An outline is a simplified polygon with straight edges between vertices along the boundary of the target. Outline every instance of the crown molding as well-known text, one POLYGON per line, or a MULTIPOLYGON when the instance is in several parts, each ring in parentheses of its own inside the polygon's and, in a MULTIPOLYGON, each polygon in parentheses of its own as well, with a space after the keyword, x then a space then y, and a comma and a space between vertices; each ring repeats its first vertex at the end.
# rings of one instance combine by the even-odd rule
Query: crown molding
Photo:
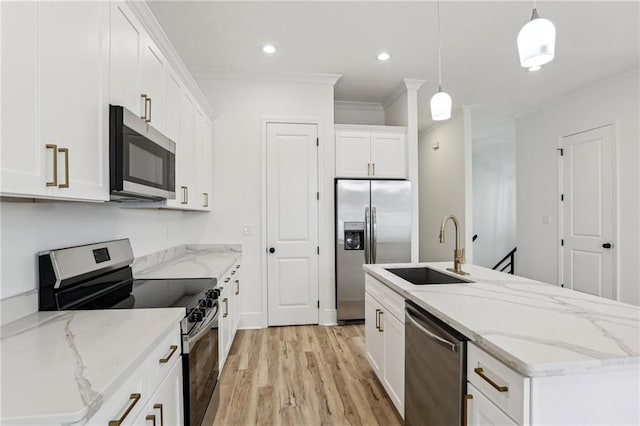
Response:
POLYGON ((336 100, 334 103, 334 109, 346 110, 369 111, 380 112, 384 112, 384 108, 380 102, 371 102, 351 101, 347 101, 336 100))
POLYGON ((171 65, 183 83, 211 119, 215 118, 216 115, 214 110, 182 60, 182 59, 151 11, 146 1, 127 0, 127 4, 132 8, 155 43, 171 65))
POLYGON ((542 110, 550 109, 569 101, 589 94, 598 90, 613 86, 626 80, 640 77, 640 68, 635 67, 625 71, 604 79, 596 83, 581 88, 548 102, 521 111, 512 115, 513 118, 520 119, 536 113, 542 110))
POLYGON ((212 69, 201 67, 192 67, 193 76, 198 80, 228 80, 251 81, 276 82, 327 85, 334 86, 343 74, 313 73, 285 72, 220 72, 212 69))
POLYGON ((401 96, 405 93, 410 90, 418 90, 425 82, 425 80, 411 79, 406 78, 399 81, 401 82, 385 96, 381 103, 384 109, 386 109, 390 106, 401 96))

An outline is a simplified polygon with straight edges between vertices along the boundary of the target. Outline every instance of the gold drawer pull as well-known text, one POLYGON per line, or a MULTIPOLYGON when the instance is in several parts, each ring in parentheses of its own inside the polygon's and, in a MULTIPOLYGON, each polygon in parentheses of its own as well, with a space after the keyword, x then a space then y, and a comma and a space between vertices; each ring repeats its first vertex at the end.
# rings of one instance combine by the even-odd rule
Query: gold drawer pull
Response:
MULTIPOLYGON (((148 97, 146 99, 146 103, 147 101, 149 105, 148 110, 148 118, 144 121, 148 122, 150 122, 152 121, 151 106, 151 99, 152 98, 148 97)), ((146 105, 145 108, 146 110, 146 105)))
POLYGON ((378 330, 379 332, 383 332, 384 330, 382 326, 382 316, 384 313, 380 308, 378 315, 378 330))
POLYGON ((463 426, 467 426, 468 424, 468 401, 472 399, 473 399, 473 395, 469 394, 465 394, 464 396, 463 425, 463 426))
POLYGON ((177 349, 179 347, 176 345, 171 345, 170 347, 170 351, 167 357, 165 358, 161 358, 159 361, 159 363, 167 363, 173 355, 177 349))
POLYGON ((208 193, 203 193, 203 199, 204 199, 203 203, 203 207, 209 207, 209 198, 208 193))
POLYGON ((53 187, 58 185, 58 179, 57 160, 58 150, 57 145, 53 144, 46 144, 46 149, 52 149, 53 151, 53 179, 51 182, 47 181, 46 184, 47 187, 53 187))
POLYGON ((224 318, 228 317, 228 298, 224 298, 223 301, 223 302, 225 305, 225 311, 223 315, 223 319, 224 318))
POLYGON ((152 421, 153 426, 156 426, 155 415, 148 415, 144 418, 148 421, 152 421))
POLYGON ((376 309, 376 314, 375 312, 376 318, 376 329, 380 330, 379 329, 380 325, 379 324, 379 314, 381 310, 380 309, 376 309))
POLYGON ((187 187, 185 186, 181 186, 182 193, 182 197, 181 204, 188 204, 187 193, 187 187))
POLYGON ((141 94, 141 98, 143 99, 144 109, 144 115, 139 117, 144 120, 146 121, 144 122, 148 121, 147 118, 148 111, 147 110, 147 105, 148 107, 147 100, 147 95, 145 94, 141 94))
POLYGON ((235 296, 236 295, 240 294, 239 293, 239 280, 235 280, 236 286, 235 296))
POLYGON ((160 426, 164 426, 163 417, 163 404, 159 403, 155 403, 153 407, 155 409, 159 409, 160 413, 160 426))
POLYGON ((367 175, 370 176, 371 174, 371 164, 369 163, 367 163, 367 175))
POLYGON ((485 374, 483 368, 478 367, 473 370, 477 374, 487 382, 494 388, 498 391, 501 392, 508 392, 508 387, 506 386, 501 386, 496 383, 486 375, 485 374))
POLYGON ((67 148, 59 148, 58 151, 59 153, 63 153, 65 157, 65 183, 63 184, 58 185, 59 188, 69 188, 69 149, 67 148))
POLYGON ((374 162, 372 165, 372 174, 374 177, 376 173, 375 170, 375 166, 376 166, 374 162))
POLYGON ((130 403, 126 410, 121 417, 117 420, 113 420, 109 421, 108 426, 120 426, 132 410, 139 401, 141 397, 141 393, 131 393, 130 398, 133 402, 130 403))

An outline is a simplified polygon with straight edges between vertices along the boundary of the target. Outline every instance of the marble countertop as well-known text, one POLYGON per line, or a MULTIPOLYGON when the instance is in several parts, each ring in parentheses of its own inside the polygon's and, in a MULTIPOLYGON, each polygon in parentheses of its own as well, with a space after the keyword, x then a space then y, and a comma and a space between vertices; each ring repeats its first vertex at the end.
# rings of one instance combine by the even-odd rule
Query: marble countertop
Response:
POLYGON ((136 259, 133 266, 133 274, 136 279, 173 279, 196 278, 215 278, 220 279, 228 269, 242 256, 241 245, 184 245, 161 251, 145 256, 136 259))
POLYGON ((453 275, 445 269, 452 266, 452 262, 414 264, 364 265, 365 271, 378 279, 392 289, 423 308, 462 333, 481 347, 523 375, 531 377, 575 374, 616 369, 627 369, 640 376, 640 307, 619 302, 564 288, 471 265, 463 265, 463 270, 471 274, 463 278, 476 282, 466 284, 414 285, 385 270, 392 267, 428 266, 439 271, 453 275))
POLYGON ((175 330, 185 314, 183 308, 163 309, 138 309, 79 311, 38 312, 0 328, 0 362, 2 370, 2 402, 0 423, 5 424, 84 424, 120 386, 171 330, 175 330))

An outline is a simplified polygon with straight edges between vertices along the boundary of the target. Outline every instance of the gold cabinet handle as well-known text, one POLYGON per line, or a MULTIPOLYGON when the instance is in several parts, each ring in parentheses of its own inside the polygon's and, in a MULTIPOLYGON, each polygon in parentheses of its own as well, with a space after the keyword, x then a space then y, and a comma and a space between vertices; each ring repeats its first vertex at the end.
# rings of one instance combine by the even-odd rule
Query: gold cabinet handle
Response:
POLYGON ((477 367, 478 368, 474 368, 474 372, 477 374, 487 382, 494 388, 498 391, 501 392, 508 392, 508 387, 499 385, 496 383, 485 374, 483 368, 477 367))
POLYGON ((372 166, 372 174, 374 177, 376 173, 375 172, 375 163, 373 163, 372 166))
POLYGON ((225 311, 223 315, 223 319, 224 318, 228 317, 228 298, 224 298, 223 301, 223 302, 225 305, 225 311))
POLYGON ((132 393, 130 396, 130 400, 133 400, 132 401, 127 408, 121 417, 117 420, 112 420, 108 422, 108 426, 120 426, 141 398, 141 394, 139 393, 132 393))
POLYGON ((369 176, 371 175, 370 171, 371 167, 371 164, 369 163, 367 163, 367 175, 369 176))
POLYGON ((379 324, 379 314, 381 310, 380 309, 376 309, 376 314, 375 312, 376 318, 376 329, 380 330, 379 329, 380 325, 379 324))
POLYGON ((65 183, 58 185, 59 188, 69 188, 69 149, 67 148, 58 148, 58 152, 64 154, 65 158, 65 183))
POLYGON ((46 184, 47 187, 53 187, 58 185, 57 180, 58 180, 57 165, 57 160, 58 150, 57 145, 53 144, 47 144, 45 145, 46 149, 52 149, 53 151, 53 179, 51 182, 47 181, 46 184))
MULTIPOLYGON (((151 122, 152 118, 151 109, 152 102, 150 97, 147 97, 145 101, 146 104, 148 102, 148 118, 144 121, 148 122, 151 122)), ((145 106, 145 111, 146 109, 146 105, 145 106)))
POLYGON ((185 196, 186 202, 187 205, 189 202, 189 197, 188 186, 185 186, 185 192, 186 198, 185 196))
POLYGON ((378 317, 378 330, 379 332, 383 332, 384 330, 382 326, 382 315, 385 313, 380 309, 379 308, 378 317))
POLYGON ((171 345, 170 347, 170 351, 166 358, 163 358, 159 359, 159 363, 167 363, 176 351, 178 347, 177 345, 171 345))
POLYGON ((203 207, 208 207, 209 205, 209 200, 208 193, 203 193, 203 199, 204 199, 203 203, 203 207))
POLYGON ((144 113, 140 118, 146 121, 148 121, 147 118, 147 113, 148 115, 147 108, 148 104, 147 103, 147 95, 145 94, 141 94, 141 98, 143 99, 144 109, 144 113))
POLYGON ((155 403, 153 407, 155 409, 159 409, 160 413, 160 426, 164 426, 163 417, 163 404, 159 403, 155 403))
POLYGON ((152 421, 152 425, 155 426, 156 426, 155 415, 148 415, 145 417, 146 421, 152 421))
POLYGON ((473 399, 473 395, 469 394, 465 394, 464 397, 463 416, 463 426, 467 426, 468 424, 468 401, 472 399, 473 399))
POLYGON ((240 294, 239 293, 239 280, 235 280, 236 286, 235 296, 236 295, 240 294))
POLYGON ((181 204, 183 204, 183 205, 188 203, 187 198, 186 192, 187 188, 186 186, 181 186, 182 194, 182 199, 181 204))

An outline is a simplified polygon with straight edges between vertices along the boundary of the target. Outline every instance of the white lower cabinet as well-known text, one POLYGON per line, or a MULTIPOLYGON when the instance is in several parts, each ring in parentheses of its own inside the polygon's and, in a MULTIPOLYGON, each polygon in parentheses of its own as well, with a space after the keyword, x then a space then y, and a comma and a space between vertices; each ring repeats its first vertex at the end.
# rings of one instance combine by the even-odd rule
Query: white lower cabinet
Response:
POLYGON ((236 334, 239 322, 239 308, 240 280, 239 275, 240 263, 236 262, 233 266, 226 271, 218 285, 222 290, 218 300, 220 310, 218 319, 219 339, 219 361, 220 371, 222 371, 236 334))
POLYGON ((123 384, 104 401, 96 413, 88 420, 87 425, 106 425, 110 424, 129 425, 174 425, 179 426, 184 424, 183 384, 182 369, 180 325, 176 324, 176 329, 172 329, 139 366, 129 373, 123 384))
POLYGON ((466 409, 467 411, 467 425, 488 426, 511 425, 517 425, 517 423, 509 417, 494 404, 477 389, 468 382, 467 387, 466 409))
POLYGON ((399 414, 404 418, 404 364, 405 328, 403 319, 398 318, 399 314, 397 306, 402 297, 375 280, 372 276, 367 276, 365 298, 365 343, 368 361, 393 403, 399 414))

